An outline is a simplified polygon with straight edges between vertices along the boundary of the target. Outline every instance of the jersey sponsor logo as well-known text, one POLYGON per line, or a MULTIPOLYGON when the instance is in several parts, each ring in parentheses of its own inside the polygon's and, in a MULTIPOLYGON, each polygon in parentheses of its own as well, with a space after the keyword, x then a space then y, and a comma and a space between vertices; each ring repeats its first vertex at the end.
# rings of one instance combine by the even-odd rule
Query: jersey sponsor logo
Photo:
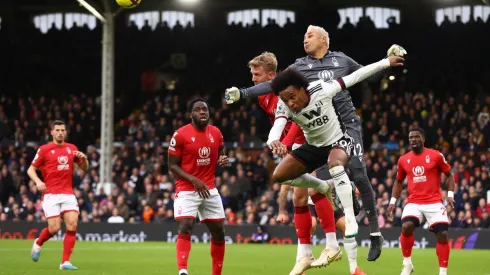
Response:
POLYGON ((424 166, 417 166, 412 168, 413 177, 413 181, 414 183, 425 182, 427 181, 425 174, 424 176, 425 170, 424 166))
POLYGON ((327 82, 334 79, 334 74, 332 70, 324 70, 318 73, 318 78, 325 82, 327 82))
POLYGON ((308 128, 316 127, 317 126, 321 126, 329 122, 329 119, 327 115, 324 115, 320 117, 321 113, 321 107, 319 106, 318 105, 316 110, 311 110, 307 113, 303 113, 302 115, 310 121, 306 126, 308 128))
POLYGON ((68 157, 66 156, 58 156, 57 160, 59 165, 57 167, 58 171, 67 170, 69 170, 68 157))
POLYGON ((311 110, 307 113, 303 113, 302 115, 306 118, 310 120, 313 118, 320 116, 321 112, 321 108, 319 105, 316 110, 311 110))
POLYGON ((202 147, 198 149, 198 153, 200 158, 196 160, 198 166, 205 166, 210 164, 211 162, 210 156, 211 152, 211 151, 210 147, 202 147))

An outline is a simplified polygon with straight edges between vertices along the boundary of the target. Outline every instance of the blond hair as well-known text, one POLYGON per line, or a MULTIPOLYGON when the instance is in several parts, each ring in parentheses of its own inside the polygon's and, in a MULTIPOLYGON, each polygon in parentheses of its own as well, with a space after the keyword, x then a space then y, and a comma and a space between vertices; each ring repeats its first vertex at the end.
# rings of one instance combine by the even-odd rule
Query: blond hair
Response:
POLYGON ((329 34, 323 27, 312 25, 310 25, 307 30, 307 31, 311 29, 321 34, 321 35, 326 37, 326 42, 328 48, 330 44, 330 39, 329 34))
POLYGON ((261 55, 257 56, 248 62, 248 64, 249 68, 253 68, 261 66, 263 67, 265 71, 270 72, 276 72, 278 64, 276 56, 273 53, 269 52, 263 52, 261 55))

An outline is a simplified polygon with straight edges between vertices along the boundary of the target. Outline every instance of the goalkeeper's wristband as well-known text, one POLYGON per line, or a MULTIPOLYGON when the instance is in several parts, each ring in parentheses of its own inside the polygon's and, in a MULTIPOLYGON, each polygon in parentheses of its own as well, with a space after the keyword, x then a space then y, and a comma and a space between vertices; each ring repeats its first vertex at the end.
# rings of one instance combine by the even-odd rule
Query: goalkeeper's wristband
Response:
POLYGON ((448 198, 454 198, 454 192, 452 191, 448 191, 448 198))
POLYGON ((245 98, 244 99, 248 98, 249 94, 247 89, 239 89, 241 97, 241 98, 245 98))
POLYGON ((394 205, 396 203, 397 199, 398 198, 392 197, 389 204, 391 205, 392 203, 394 205))

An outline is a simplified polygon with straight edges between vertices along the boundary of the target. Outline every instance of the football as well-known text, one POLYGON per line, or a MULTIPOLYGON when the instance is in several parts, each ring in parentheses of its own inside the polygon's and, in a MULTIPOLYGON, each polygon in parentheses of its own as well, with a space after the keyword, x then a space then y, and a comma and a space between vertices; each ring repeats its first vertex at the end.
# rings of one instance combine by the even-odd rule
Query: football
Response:
POLYGON ((116 0, 117 4, 122 7, 125 8, 133 8, 137 6, 141 3, 141 0, 116 0))

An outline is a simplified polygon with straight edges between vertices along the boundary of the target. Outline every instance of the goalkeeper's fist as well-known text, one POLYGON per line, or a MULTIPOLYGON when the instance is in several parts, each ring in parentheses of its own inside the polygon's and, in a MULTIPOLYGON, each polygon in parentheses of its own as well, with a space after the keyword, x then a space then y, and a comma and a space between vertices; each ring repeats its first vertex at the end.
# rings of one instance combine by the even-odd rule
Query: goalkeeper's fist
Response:
POLYGON ((231 87, 231 88, 226 89, 225 94, 225 100, 227 104, 231 104, 236 102, 240 100, 241 94, 239 89, 235 87, 231 87))
POLYGON ((402 46, 395 44, 393 44, 389 49, 387 52, 387 56, 398 56, 402 57, 407 54, 407 52, 402 46))

